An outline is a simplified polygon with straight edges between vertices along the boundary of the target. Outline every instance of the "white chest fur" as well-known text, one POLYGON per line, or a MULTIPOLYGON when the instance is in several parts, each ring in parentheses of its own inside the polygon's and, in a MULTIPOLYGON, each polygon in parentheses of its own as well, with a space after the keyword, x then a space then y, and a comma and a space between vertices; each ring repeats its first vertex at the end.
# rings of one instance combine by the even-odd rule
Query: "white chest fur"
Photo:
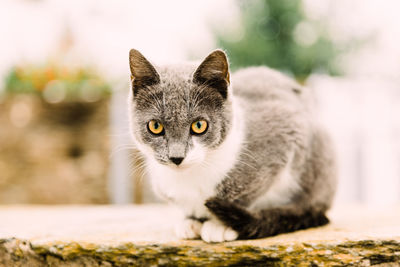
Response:
POLYGON ((207 216, 208 212, 204 204, 206 199, 214 195, 216 185, 223 179, 224 175, 223 173, 210 171, 210 167, 207 167, 200 166, 191 168, 187 170, 172 170, 167 166, 160 166, 158 163, 148 165, 151 175, 151 181, 155 192, 160 196, 176 204, 184 211, 185 215, 191 216, 202 217, 207 216))
POLYGON ((218 148, 204 152, 204 160, 200 163, 184 168, 162 165, 158 163, 152 158, 148 158, 147 166, 151 179, 154 191, 163 198, 173 202, 183 209, 185 215, 190 216, 202 217, 210 215, 204 204, 207 199, 215 195, 215 191, 217 184, 221 182, 228 172, 234 165, 239 155, 244 135, 240 116, 239 106, 235 106, 232 128, 224 141, 218 148))

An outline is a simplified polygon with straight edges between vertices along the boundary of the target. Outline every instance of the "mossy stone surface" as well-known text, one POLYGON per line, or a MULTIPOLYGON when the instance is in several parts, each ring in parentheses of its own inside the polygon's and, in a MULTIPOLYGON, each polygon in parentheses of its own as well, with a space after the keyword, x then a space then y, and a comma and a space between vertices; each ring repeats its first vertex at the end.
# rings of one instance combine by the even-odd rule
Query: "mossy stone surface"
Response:
POLYGON ((145 205, 147 206, 44 207, 0 207, 0 215, 3 220, 0 224, 0 266, 183 266, 370 266, 384 264, 379 266, 400 266, 400 223, 398 210, 394 212, 388 210, 373 211, 360 208, 354 209, 338 209, 331 214, 332 223, 328 226, 262 239, 209 244, 199 240, 178 240, 173 234, 173 226, 180 216, 178 210, 162 205, 145 205))

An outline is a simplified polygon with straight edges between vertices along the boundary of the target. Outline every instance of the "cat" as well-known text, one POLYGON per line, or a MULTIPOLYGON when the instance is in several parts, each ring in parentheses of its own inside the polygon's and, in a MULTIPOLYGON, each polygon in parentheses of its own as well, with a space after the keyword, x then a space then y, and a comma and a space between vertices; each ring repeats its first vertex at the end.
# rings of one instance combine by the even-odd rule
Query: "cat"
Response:
POLYGON ((132 49, 129 54, 131 77, 131 91, 129 99, 131 134, 135 145, 143 156, 153 189, 158 196, 180 207, 186 217, 176 228, 177 237, 188 239, 201 239, 207 242, 218 242, 266 237, 327 224, 329 221, 325 214, 331 205, 336 186, 336 171, 334 155, 329 137, 318 124, 314 117, 312 92, 279 72, 263 66, 246 68, 238 71, 230 77, 229 65, 226 53, 222 50, 214 50, 200 64, 190 63, 154 67, 139 51, 132 49))

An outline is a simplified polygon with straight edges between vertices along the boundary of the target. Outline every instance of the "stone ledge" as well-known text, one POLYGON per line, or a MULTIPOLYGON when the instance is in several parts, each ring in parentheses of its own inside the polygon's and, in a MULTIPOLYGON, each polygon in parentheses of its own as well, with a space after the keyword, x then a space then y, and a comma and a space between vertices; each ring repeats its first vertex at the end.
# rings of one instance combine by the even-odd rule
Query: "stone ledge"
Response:
POLYGON ((198 240, 190 241, 178 241, 173 234, 173 226, 180 216, 179 212, 173 208, 162 205, 148 205, 144 206, 105 206, 83 207, 78 206, 26 207, 0 207, 0 266, 176 266, 200 265, 205 266, 251 266, 312 265, 316 266, 345 265, 367 266, 381 264, 392 266, 400 266, 400 209, 377 210, 375 211, 357 208, 335 209, 330 215, 332 223, 327 226, 264 239, 229 242, 218 244, 208 244, 198 240))
POLYGON ((334 244, 330 243, 320 244, 302 243, 291 245, 274 245, 266 247, 242 244, 204 244, 199 242, 168 244, 159 244, 137 245, 130 243, 126 243, 115 246, 105 246, 100 244, 80 243, 75 242, 67 243, 32 244, 28 241, 13 239, 1 239, 0 244, 0 263, 4 266, 142 266, 249 266, 313 265, 317 266, 328 265, 355 265, 370 266, 384 263, 393 266, 400 266, 400 242, 394 240, 390 241, 367 240, 363 241, 352 241, 334 244))

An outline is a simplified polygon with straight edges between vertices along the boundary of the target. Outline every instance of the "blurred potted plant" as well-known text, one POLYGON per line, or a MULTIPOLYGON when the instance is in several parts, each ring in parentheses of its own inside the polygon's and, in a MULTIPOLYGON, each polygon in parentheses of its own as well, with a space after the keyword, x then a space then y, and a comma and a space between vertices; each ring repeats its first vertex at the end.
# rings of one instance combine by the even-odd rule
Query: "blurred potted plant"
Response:
POLYGON ((337 57, 348 49, 349 44, 343 45, 334 42, 329 33, 326 21, 309 19, 303 9, 304 2, 300 0, 255 0, 238 2, 241 10, 241 23, 230 34, 223 31, 217 32, 217 38, 218 46, 228 50, 233 69, 249 66, 260 65, 266 65, 284 72, 294 77, 300 82, 304 82, 312 72, 321 72, 336 75, 341 74, 341 70, 336 61, 337 57))
POLYGON ((38 97, 43 105, 52 110, 48 115, 54 118, 55 123, 77 124, 84 121, 85 119, 101 101, 108 98, 110 94, 110 85, 108 84, 92 70, 87 68, 71 68, 58 66, 54 64, 49 64, 41 66, 34 66, 16 67, 12 68, 6 79, 5 91, 7 95, 28 94, 38 97))
POLYGON ((0 104, 0 203, 38 203, 42 204, 91 203, 107 203, 107 180, 109 153, 108 109, 110 94, 110 85, 90 68, 71 68, 50 63, 43 65, 37 65, 17 66, 12 68, 6 78, 3 98, 0 104))

